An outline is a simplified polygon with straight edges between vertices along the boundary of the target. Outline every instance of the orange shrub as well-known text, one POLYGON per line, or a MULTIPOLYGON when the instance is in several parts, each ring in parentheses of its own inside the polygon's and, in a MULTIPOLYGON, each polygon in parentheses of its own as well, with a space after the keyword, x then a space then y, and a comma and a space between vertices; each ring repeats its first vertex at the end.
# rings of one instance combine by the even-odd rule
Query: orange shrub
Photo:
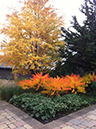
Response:
POLYGON ((60 95, 62 93, 67 93, 70 89, 71 91, 71 88, 66 82, 65 78, 61 78, 57 76, 57 78, 53 78, 51 77, 46 80, 43 84, 43 86, 42 86, 44 90, 42 92, 43 94, 54 95, 55 94, 56 95, 60 95))
POLYGON ((85 93, 85 85, 84 87, 85 82, 84 82, 83 78, 80 77, 80 75, 76 75, 72 73, 71 76, 67 75, 66 76, 66 80, 69 84, 72 89, 72 93, 75 93, 80 92, 85 93))
POLYGON ((35 75, 33 74, 32 76, 34 77, 27 80, 26 79, 22 81, 17 82, 17 85, 21 87, 23 89, 27 89, 32 88, 38 90, 41 85, 42 85, 46 78, 47 79, 49 76, 49 74, 43 75, 45 76, 41 75, 44 73, 40 72, 42 73, 38 73, 35 75))
POLYGON ((84 86, 85 82, 83 80, 83 78, 82 78, 78 75, 71 74, 71 76, 67 75, 65 77, 61 76, 63 77, 61 78, 57 76, 56 78, 49 77, 49 74, 45 74, 43 77, 43 73, 37 73, 37 74, 32 76, 34 77, 27 80, 24 80, 17 83, 17 85, 23 88, 23 89, 27 89, 32 88, 36 90, 38 90, 41 86, 43 90, 41 92, 44 94, 51 95, 51 96, 55 94, 55 95, 59 95, 63 93, 68 93, 69 90, 73 92, 71 93, 75 93, 80 92, 85 93, 85 84, 84 86))

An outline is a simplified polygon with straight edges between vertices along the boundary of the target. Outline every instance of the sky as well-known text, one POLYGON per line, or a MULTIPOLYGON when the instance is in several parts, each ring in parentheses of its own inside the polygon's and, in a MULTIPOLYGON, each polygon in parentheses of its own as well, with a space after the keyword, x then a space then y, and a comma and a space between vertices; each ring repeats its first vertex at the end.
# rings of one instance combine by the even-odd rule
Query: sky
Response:
POLYGON ((84 4, 84 0, 50 0, 53 2, 51 2, 53 6, 54 4, 54 7, 58 8, 61 14, 62 14, 63 11, 64 15, 65 25, 66 28, 70 26, 70 21, 72 21, 72 16, 77 16, 77 20, 82 24, 83 21, 85 17, 84 18, 84 14, 81 13, 79 9, 80 7, 81 9, 81 4, 84 4))
MULTIPOLYGON (((55 8, 59 9, 58 12, 60 15, 64 14, 65 28, 68 28, 70 25, 70 21, 72 21, 72 16, 75 16, 73 15, 77 16, 77 20, 80 21, 78 22, 82 24, 83 19, 84 21, 84 16, 79 10, 79 9, 84 2, 84 0, 50 0, 50 2, 55 8)), ((5 22, 6 14, 8 14, 12 11, 11 10, 7 8, 10 7, 16 7, 16 9, 19 9, 20 7, 19 0, 0 0, 0 23, 4 23, 5 22)), ((2 37, 0 34, 0 41, 2 37)), ((2 25, 3 24, 0 24, 0 28, 2 25)))
MULTIPOLYGON (((68 26, 70 22, 71 20, 72 22, 72 16, 76 15, 78 19, 78 21, 82 22, 84 18, 83 14, 79 11, 79 9, 84 2, 84 0, 50 0, 50 2, 54 7, 59 9, 59 10, 58 12, 62 14, 64 14, 65 20, 64 18, 66 25, 67 26, 68 26)), ((10 10, 8 10, 8 6, 9 7, 13 6, 17 8, 17 9, 20 8, 18 0, 0 0, 0 22, 4 22, 6 16, 7 15, 5 14, 10 12, 10 10)))

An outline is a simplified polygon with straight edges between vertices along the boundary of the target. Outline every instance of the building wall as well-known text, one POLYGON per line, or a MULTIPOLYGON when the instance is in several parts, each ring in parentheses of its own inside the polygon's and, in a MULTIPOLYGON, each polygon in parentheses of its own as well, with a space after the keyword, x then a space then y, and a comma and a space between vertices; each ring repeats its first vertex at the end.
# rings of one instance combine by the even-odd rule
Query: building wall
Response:
POLYGON ((14 79, 14 77, 12 73, 11 75, 12 69, 8 68, 0 68, 0 78, 5 79, 14 79))
MULTIPOLYGON (((14 75, 12 73, 12 69, 10 68, 0 68, 0 78, 3 79, 7 79, 11 80, 12 79, 13 80, 14 79, 14 75)), ((26 76, 19 74, 18 77, 18 79, 27 78, 29 78, 33 76, 31 75, 24 75, 26 76)))

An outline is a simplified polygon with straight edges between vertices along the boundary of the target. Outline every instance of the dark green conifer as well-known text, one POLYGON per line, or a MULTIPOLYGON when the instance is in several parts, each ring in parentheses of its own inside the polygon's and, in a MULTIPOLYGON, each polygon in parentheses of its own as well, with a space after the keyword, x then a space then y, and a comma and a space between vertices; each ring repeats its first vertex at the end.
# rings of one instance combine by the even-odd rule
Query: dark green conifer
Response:
POLYGON ((77 20, 76 16, 73 16, 73 22, 71 22, 71 27, 67 29, 61 28, 62 30, 62 35, 64 38, 64 42, 65 40, 67 44, 66 46, 66 50, 64 51, 61 50, 63 49, 60 49, 60 53, 62 57, 67 59, 62 67, 61 65, 60 67, 60 63, 58 67, 59 67, 59 71, 61 66, 62 70, 62 72, 66 70, 66 72, 69 71, 75 73, 81 72, 80 71, 80 69, 82 69, 86 72, 90 71, 94 71, 96 68, 96 0, 90 1, 92 0, 85 0, 84 3, 84 5, 81 5, 81 9, 80 10, 85 16, 85 20, 83 21, 83 25, 80 25, 77 20), (70 68, 71 66, 72 68, 72 69, 70 68), (67 70, 66 68, 67 66, 67 70))

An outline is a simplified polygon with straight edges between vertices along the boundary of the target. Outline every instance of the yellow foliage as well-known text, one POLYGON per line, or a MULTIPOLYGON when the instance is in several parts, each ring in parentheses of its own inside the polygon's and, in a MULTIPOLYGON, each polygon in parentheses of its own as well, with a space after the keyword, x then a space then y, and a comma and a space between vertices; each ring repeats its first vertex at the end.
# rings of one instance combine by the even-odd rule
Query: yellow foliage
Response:
POLYGON ((89 84, 92 84, 90 83, 96 79, 96 76, 94 72, 91 74, 92 73, 86 74, 83 76, 84 83, 85 81, 85 85, 87 88, 89 84))
POLYGON ((5 39, 4 43, 2 40, 2 44, 6 46, 4 48, 2 51, 4 54, 3 58, 0 61, 0 65, 6 62, 6 66, 7 65, 15 66, 14 67, 13 71, 19 73, 26 74, 30 73, 30 69, 34 70, 34 72, 38 70, 43 70, 43 72, 49 66, 50 69, 52 66, 51 62, 53 62, 57 60, 55 59, 59 59, 58 48, 62 45, 63 49, 65 43, 61 41, 59 41, 60 34, 61 32, 60 27, 64 25, 63 19, 62 15, 61 17, 57 16, 57 15, 54 8, 51 7, 53 6, 48 6, 46 5, 49 0, 29 0, 26 2, 25 0, 24 5, 19 13, 17 11, 13 13, 11 14, 13 15, 7 15, 7 19, 9 24, 5 25, 4 26, 0 31, 1 31, 1 33, 9 37, 9 41, 8 41, 5 39), (54 56, 52 55, 55 55, 55 58, 53 58, 54 56))
POLYGON ((67 92, 69 91, 76 94, 77 92, 86 93, 84 84, 86 83, 82 80, 84 79, 82 78, 78 75, 71 74, 71 76, 67 75, 65 76, 67 77, 61 77, 63 78, 57 77, 59 76, 52 78, 53 77, 49 77, 49 74, 45 74, 43 77, 43 73, 36 73, 38 74, 32 76, 34 77, 27 80, 26 79, 22 81, 18 82, 17 81, 17 85, 24 89, 27 89, 32 88, 36 90, 37 92, 41 87, 41 90, 42 88, 41 93, 45 94, 49 96, 56 95, 58 96, 65 93, 69 93, 67 92))

